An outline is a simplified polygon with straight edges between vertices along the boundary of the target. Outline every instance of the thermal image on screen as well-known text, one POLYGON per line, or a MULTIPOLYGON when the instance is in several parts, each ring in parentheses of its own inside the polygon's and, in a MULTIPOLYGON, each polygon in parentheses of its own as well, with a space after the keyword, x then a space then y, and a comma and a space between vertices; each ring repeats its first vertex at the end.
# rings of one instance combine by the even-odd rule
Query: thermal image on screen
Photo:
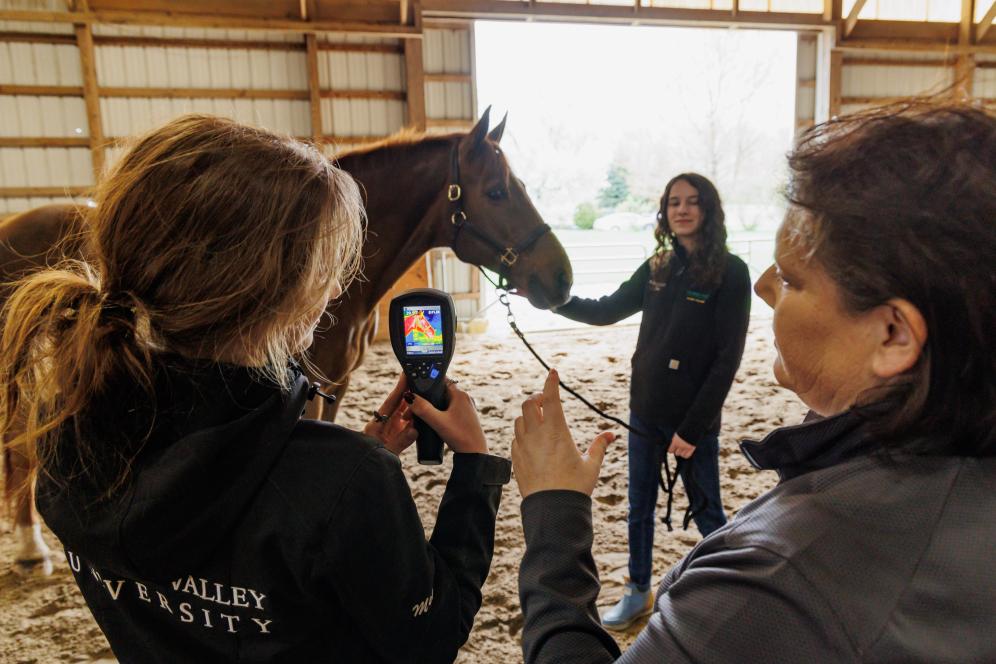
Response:
POLYGON ((443 333, 441 307, 437 305, 428 306, 403 306, 403 313, 405 336, 405 347, 407 355, 443 355, 443 333))

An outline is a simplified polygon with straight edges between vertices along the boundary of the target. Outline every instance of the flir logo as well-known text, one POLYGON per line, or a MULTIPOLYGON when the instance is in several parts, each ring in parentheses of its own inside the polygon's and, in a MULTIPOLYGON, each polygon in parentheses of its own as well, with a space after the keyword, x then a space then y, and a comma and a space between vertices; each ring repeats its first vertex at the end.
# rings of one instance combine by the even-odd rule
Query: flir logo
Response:
POLYGON ((431 606, 433 599, 434 594, 432 594, 422 601, 412 607, 413 617, 418 617, 428 612, 428 611, 431 606))

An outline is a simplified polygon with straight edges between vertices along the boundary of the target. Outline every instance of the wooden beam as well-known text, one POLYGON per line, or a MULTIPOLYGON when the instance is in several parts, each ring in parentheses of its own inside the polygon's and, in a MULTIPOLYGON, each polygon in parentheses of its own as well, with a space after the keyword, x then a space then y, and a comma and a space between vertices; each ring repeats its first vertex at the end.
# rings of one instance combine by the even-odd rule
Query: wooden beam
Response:
POLYGON ((404 101, 406 97, 405 92, 401 91, 373 90, 322 90, 320 94, 322 98, 370 99, 404 101))
MULTIPOLYGON (((949 41, 915 41, 896 39, 856 39, 852 37, 846 41, 838 43, 836 47, 848 52, 859 52, 868 50, 879 51, 897 51, 921 53, 936 53, 948 56, 955 56, 966 53, 983 54, 996 54, 996 44, 974 44, 963 47, 949 41)), ((952 28, 956 28, 955 24, 950 24, 952 28)))
POLYGON ((831 119, 840 114, 841 109, 843 53, 837 49, 832 49, 830 57, 829 86, 829 115, 831 119))
POLYGON ((325 20, 302 21, 298 19, 248 17, 244 16, 192 14, 173 12, 103 10, 74 12, 2 9, 0 13, 0 21, 21 21, 47 23, 150 25, 163 26, 258 30, 304 33, 309 32, 344 32, 384 37, 391 36, 421 38, 421 32, 417 27, 344 20, 329 21, 325 20))
POLYGON ((841 100, 842 105, 853 105, 858 104, 863 105, 870 104, 883 105, 910 99, 915 98, 917 95, 910 95, 908 96, 856 96, 842 97, 841 100))
POLYGON ((309 90, 272 90, 229 88, 169 88, 147 87, 100 87, 99 92, 101 97, 116 98, 235 98, 260 99, 309 100, 309 90))
POLYGON ((996 0, 992 0, 992 3, 988 10, 978 25, 977 29, 976 42, 981 42, 985 37, 996 18, 996 0))
POLYGON ((406 125, 423 132, 426 128, 425 85, 426 78, 423 65, 423 53, 422 42, 418 40, 405 40, 406 101, 406 125))
POLYGON ((65 147, 89 147, 91 143, 90 139, 86 137, 0 137, 0 147, 11 148, 40 147, 67 148, 65 147))
MULTIPOLYGON (((967 100, 972 97, 974 84, 974 72, 975 58, 973 53, 962 53, 956 59, 952 96, 956 99, 967 100)), ((958 42, 960 47, 965 47, 971 44, 974 20, 975 0, 962 0, 958 42)))
POLYGON ((0 84, 0 95, 54 96, 62 97, 83 96, 84 92, 83 87, 72 86, 18 85, 0 84))
POLYGON ((74 35, 64 34, 51 34, 26 32, 0 31, 0 42, 8 42, 62 44, 75 45, 76 41, 74 35))
POLYGON ((843 64, 848 66, 852 65, 857 66, 892 66, 915 67, 942 67, 954 65, 957 59, 956 57, 947 57, 942 59, 930 60, 920 60, 907 58, 897 59, 892 59, 869 57, 845 57, 843 64))
POLYGON ((92 187, 86 186, 82 187, 78 186, 73 187, 67 186, 62 187, 0 187, 0 198, 54 197, 71 196, 75 196, 82 195, 90 191, 92 187))
POLYGON ((421 3, 424 20, 429 21, 452 19, 521 19, 543 21, 597 22, 602 23, 681 25, 702 26, 728 25, 787 28, 833 25, 824 21, 822 14, 752 11, 740 11, 734 21, 729 10, 694 9, 642 6, 637 11, 629 3, 614 5, 547 2, 511 2, 500 0, 425 0, 421 3))
POLYGON ((319 137, 320 142, 326 144, 343 144, 341 143, 355 144, 368 143, 383 140, 389 136, 385 135, 333 135, 325 134, 319 137))
POLYGON ((90 140, 91 158, 95 183, 99 180, 103 172, 104 166, 105 151, 103 146, 104 138, 95 64, 95 52, 91 25, 80 24, 74 26, 79 51, 83 84, 84 99, 86 108, 90 140))
POLYGON ((858 16, 866 4, 867 0, 857 0, 846 18, 844 23, 843 34, 843 39, 849 37, 855 26, 858 20, 858 16))
POLYGON ((317 142, 323 132, 321 106, 317 38, 314 33, 307 33, 305 37, 306 45, 307 73, 309 89, 309 95, 312 138, 317 142))
POLYGON ((399 5, 399 14, 400 12, 399 21, 400 25, 408 25, 409 5, 408 0, 400 0, 399 5))
POLYGON ((403 53, 403 48, 402 44, 365 44, 318 42, 317 47, 319 51, 367 52, 378 53, 386 53, 399 54, 403 53))
POLYGON ((472 83, 472 74, 468 73, 437 73, 435 74, 424 74, 424 78, 425 82, 429 82, 444 83, 448 82, 465 83, 472 83))
POLYGON ((151 46, 167 48, 173 47, 242 50, 298 51, 302 51, 306 48, 303 43, 253 40, 201 39, 136 36, 109 36, 94 35, 94 43, 99 46, 151 46))

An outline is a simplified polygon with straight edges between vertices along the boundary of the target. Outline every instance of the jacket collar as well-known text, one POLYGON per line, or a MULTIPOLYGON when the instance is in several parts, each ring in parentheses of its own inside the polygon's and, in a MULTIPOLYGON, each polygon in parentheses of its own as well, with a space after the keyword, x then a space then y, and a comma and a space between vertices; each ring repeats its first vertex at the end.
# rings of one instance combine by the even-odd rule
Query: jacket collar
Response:
POLYGON ((782 481, 816 470, 830 467, 874 448, 876 444, 865 427, 866 418, 860 413, 852 409, 838 415, 824 418, 810 412, 802 424, 777 429, 760 441, 745 440, 740 443, 740 450, 754 467, 761 470, 776 470, 782 481))

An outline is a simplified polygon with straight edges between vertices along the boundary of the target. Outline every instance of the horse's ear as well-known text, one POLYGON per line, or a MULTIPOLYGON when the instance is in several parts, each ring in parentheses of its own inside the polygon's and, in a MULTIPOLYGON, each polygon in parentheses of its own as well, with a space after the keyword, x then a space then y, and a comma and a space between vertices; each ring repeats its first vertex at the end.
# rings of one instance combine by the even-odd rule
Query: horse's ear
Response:
POLYGON ((489 119, 491 107, 489 106, 484 111, 479 121, 469 133, 470 143, 471 147, 475 148, 482 145, 487 135, 490 121, 489 119))
POLYGON ((499 124, 488 134, 488 138, 494 142, 499 143, 503 135, 507 119, 507 110, 499 124))

